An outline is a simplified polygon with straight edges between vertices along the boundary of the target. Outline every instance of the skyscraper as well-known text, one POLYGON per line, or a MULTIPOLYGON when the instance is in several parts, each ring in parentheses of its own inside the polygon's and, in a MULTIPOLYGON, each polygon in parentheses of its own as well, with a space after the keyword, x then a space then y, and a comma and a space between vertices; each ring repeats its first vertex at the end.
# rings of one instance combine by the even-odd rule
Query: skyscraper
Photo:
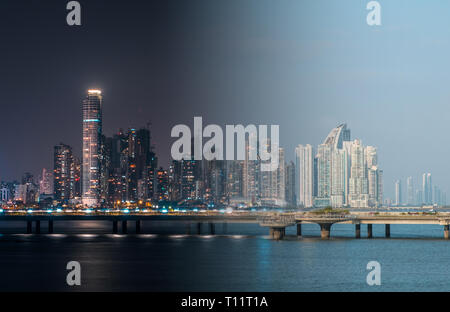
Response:
MULTIPOLYGON (((251 139, 246 137, 245 146, 245 159, 243 162, 243 171, 242 175, 243 183, 243 196, 247 202, 252 204, 256 202, 260 195, 258 191, 264 187, 259 187, 259 171, 260 165, 258 160, 253 160, 251 156, 252 154, 257 155, 258 152, 256 148, 250 144, 251 139)), ((271 173, 267 173, 266 177, 270 176, 271 173)), ((270 145, 270 140, 266 144, 270 145)), ((263 180, 262 176, 260 180, 263 180)))
POLYGON ((53 194, 54 187, 53 182, 53 173, 47 169, 43 167, 41 178, 39 182, 39 194, 53 194))
POLYGON ((428 205, 431 204, 432 204, 432 182, 431 173, 424 173, 422 177, 422 187, 423 199, 423 203, 428 205))
POLYGON ((88 91, 87 96, 82 105, 83 115, 83 140, 82 183, 82 204, 88 206, 96 206, 99 204, 100 192, 100 154, 102 131, 102 104, 103 100, 101 90, 92 89, 88 91))
POLYGON ((365 149, 360 140, 355 140, 352 145, 351 152, 351 164, 349 184, 349 203, 351 207, 360 207, 358 208, 368 207, 369 203, 369 191, 368 186, 367 167, 365 149))
POLYGON ((399 180, 398 179, 395 183, 395 205, 397 206, 401 206, 402 204, 402 194, 401 181, 399 180))
POLYGON ((71 147, 62 143, 55 146, 54 149, 54 191, 55 199, 59 202, 66 202, 71 199, 72 187, 72 177, 71 170, 73 167, 73 156, 71 147))
POLYGON ((295 164, 291 161, 286 165, 285 170, 285 184, 286 190, 285 194, 285 199, 288 206, 294 207, 296 206, 295 185, 295 173, 296 175, 295 164))
POLYGON ((410 175, 410 177, 408 177, 406 181, 407 186, 407 204, 410 205, 414 205, 415 203, 415 195, 414 188, 413 179, 410 175))
POLYGON ((317 161, 317 196, 314 200, 314 205, 318 207, 322 207, 329 206, 331 203, 330 197, 331 199, 331 162, 332 146, 328 144, 319 145, 316 157, 317 161))
POLYGON ((308 145, 298 145, 295 150, 296 162, 295 177, 297 205, 307 207, 313 207, 313 191, 314 185, 313 181, 314 175, 314 164, 313 149, 311 145, 307 144, 308 145))
POLYGON ((348 173, 348 157, 346 149, 336 149, 332 151, 331 166, 331 207, 343 207, 346 202, 347 189, 348 173))

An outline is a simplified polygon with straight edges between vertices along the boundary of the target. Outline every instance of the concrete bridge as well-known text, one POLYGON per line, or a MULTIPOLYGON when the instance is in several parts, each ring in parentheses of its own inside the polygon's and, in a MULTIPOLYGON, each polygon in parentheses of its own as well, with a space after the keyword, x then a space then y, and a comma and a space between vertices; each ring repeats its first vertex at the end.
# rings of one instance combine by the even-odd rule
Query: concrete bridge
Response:
POLYGON ((26 223, 26 233, 32 233, 41 234, 41 224, 48 225, 47 233, 54 233, 54 223, 60 221, 109 221, 112 225, 112 233, 119 234, 119 226, 122 234, 128 234, 128 223, 134 223, 135 227, 134 233, 141 234, 141 223, 147 221, 163 221, 180 222, 186 224, 187 232, 191 232, 191 224, 195 225, 197 234, 201 234, 204 224, 208 224, 209 232, 215 235, 215 225, 233 223, 253 223, 269 228, 269 235, 276 240, 284 239, 286 227, 297 226, 297 236, 302 238, 302 224, 309 223, 315 223, 319 225, 321 230, 321 237, 325 239, 329 238, 334 223, 355 224, 355 238, 361 238, 361 225, 367 225, 367 237, 372 239, 372 224, 385 224, 385 236, 390 238, 390 224, 435 224, 443 226, 444 238, 449 239, 450 213, 421 214, 391 213, 363 213, 353 212, 349 214, 323 214, 288 212, 284 213, 272 212, 244 212, 222 213, 209 211, 205 212, 170 213, 166 214, 154 212, 146 213, 141 212, 124 214, 115 212, 111 213, 62 212, 58 213, 35 212, 31 213, 0 212, 0 221, 18 221, 26 223))
POLYGON ((321 225, 321 238, 329 238, 330 234, 331 226, 336 223, 355 224, 355 238, 361 238, 361 224, 367 225, 367 238, 373 238, 372 224, 385 224, 385 236, 390 238, 390 224, 431 224, 442 225, 444 230, 444 238, 448 239, 449 237, 450 214, 444 213, 440 214, 414 213, 416 214, 396 213, 373 214, 353 213, 355 214, 343 215, 318 215, 306 214, 296 215, 297 229, 297 235, 301 236, 301 223, 315 223, 321 225))

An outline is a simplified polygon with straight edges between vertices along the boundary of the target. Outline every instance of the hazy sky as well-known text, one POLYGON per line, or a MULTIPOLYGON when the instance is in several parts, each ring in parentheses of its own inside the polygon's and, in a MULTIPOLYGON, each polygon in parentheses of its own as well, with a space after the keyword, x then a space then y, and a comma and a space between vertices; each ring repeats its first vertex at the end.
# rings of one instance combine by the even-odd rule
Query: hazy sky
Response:
POLYGON ((53 145, 62 142, 73 146, 78 155, 81 151, 81 102, 87 88, 96 87, 104 89, 104 132, 110 136, 119 128, 138 127, 152 121, 154 145, 163 165, 167 165, 171 141, 170 130, 177 123, 193 123, 193 116, 203 116, 205 123, 228 124, 279 124, 281 143, 289 160, 293 159, 296 144, 320 144, 333 127, 345 121, 351 130, 352 136, 378 148, 380 166, 384 171, 385 197, 393 197, 394 180, 412 175, 417 182, 421 172, 432 172, 434 182, 448 192, 450 188, 449 144, 447 140, 450 99, 450 2, 414 0, 379 1, 382 8, 382 26, 367 26, 366 0, 310 0, 240 0, 82 1, 82 27, 70 27, 65 24, 67 1, 57 0, 40 1, 2 0, 0 4, 0 101, 1 115, 0 180, 19 179, 25 170, 38 174, 41 167, 53 167, 53 145))

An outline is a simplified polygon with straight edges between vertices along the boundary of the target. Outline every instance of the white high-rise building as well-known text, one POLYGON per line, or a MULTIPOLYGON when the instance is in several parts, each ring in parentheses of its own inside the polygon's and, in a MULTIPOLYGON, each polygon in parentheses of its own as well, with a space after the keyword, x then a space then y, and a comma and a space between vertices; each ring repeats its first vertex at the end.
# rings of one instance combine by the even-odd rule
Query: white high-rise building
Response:
POLYGON ((318 146, 318 150, 316 155, 317 171, 317 195, 314 201, 314 205, 319 207, 323 207, 331 205, 331 176, 332 178, 331 172, 332 168, 331 166, 332 150, 332 146, 327 144, 322 144, 318 146))
POLYGON ((432 180, 431 173, 424 173, 422 177, 422 187, 423 199, 423 203, 428 205, 431 204, 432 204, 432 180))
POLYGON ((377 151, 376 147, 371 146, 367 146, 366 148, 365 146, 365 155, 366 159, 367 167, 370 168, 373 166, 377 166, 378 164, 377 151))
POLYGON ((395 183, 395 205, 397 206, 401 206, 402 204, 402 194, 401 181, 399 180, 398 179, 395 183))
POLYGON ((371 146, 367 146, 365 149, 365 156, 367 168, 368 187, 369 201, 369 207, 377 207, 382 206, 382 171, 378 167, 378 160, 377 151, 376 147, 371 146))
POLYGON ((355 140, 352 145, 351 152, 351 170, 349 182, 349 203, 351 207, 360 208, 364 208, 369 206, 368 182, 367 173, 367 166, 365 158, 365 149, 360 140, 355 140))
POLYGON ((308 145, 298 145, 295 150, 296 162, 296 189, 297 205, 305 207, 313 207, 313 187, 314 165, 313 149, 311 145, 307 144, 308 145))
POLYGON ((413 179, 410 175, 410 177, 408 177, 406 181, 407 193, 407 205, 414 205, 415 203, 415 195, 413 179))
POLYGON ((348 178, 348 155, 346 149, 337 149, 332 151, 331 164, 331 206, 336 208, 343 207, 346 203, 347 190, 348 186, 347 184, 348 178))

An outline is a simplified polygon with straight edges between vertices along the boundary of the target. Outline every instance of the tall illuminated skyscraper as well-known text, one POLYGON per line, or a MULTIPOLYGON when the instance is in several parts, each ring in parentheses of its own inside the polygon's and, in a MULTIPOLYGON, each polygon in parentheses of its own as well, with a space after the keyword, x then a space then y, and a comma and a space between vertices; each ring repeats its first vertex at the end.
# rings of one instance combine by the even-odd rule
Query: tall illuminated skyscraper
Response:
POLYGON ((100 186, 100 153, 102 130, 102 90, 92 89, 88 91, 87 98, 83 101, 82 110, 83 108, 83 146, 82 179, 82 201, 83 205, 92 206, 96 206, 99 204, 100 186))

